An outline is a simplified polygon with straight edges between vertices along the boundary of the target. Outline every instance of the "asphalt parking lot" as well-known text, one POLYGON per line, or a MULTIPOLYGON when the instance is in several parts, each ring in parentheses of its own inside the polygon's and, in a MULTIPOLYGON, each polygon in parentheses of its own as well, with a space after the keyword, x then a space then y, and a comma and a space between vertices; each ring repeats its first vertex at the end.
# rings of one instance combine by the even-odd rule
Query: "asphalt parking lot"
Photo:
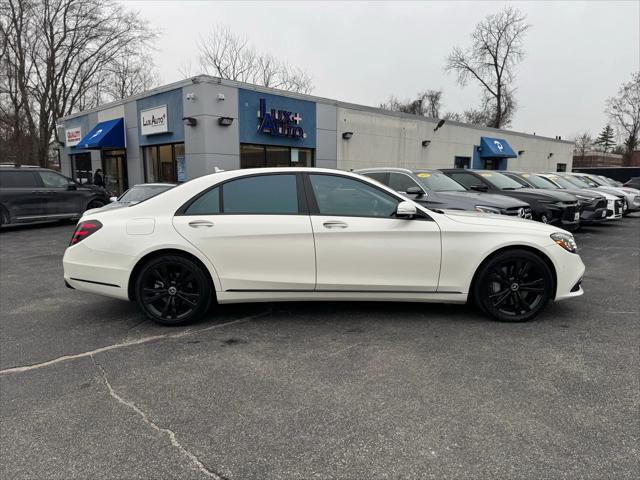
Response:
POLYGON ((639 470, 640 410, 640 213, 619 222, 585 229, 575 235, 587 268, 583 297, 555 304, 534 322, 519 324, 494 323, 466 306, 377 303, 261 304, 223 306, 206 321, 186 327, 163 328, 144 320, 135 305, 70 290, 63 286, 61 257, 74 228, 70 225, 40 226, 0 231, 0 477, 7 479, 141 479, 480 478, 636 478, 639 470))

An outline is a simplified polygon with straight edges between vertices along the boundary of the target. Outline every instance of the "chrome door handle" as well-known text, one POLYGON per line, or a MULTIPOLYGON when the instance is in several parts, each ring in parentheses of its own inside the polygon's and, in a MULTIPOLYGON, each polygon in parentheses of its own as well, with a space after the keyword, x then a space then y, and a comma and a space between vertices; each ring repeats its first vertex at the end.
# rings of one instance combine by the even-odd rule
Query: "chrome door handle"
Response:
POLYGON ((188 225, 193 228, 206 227, 211 227, 215 225, 211 222, 206 220, 195 220, 190 222, 189 221, 188 225))
POLYGON ((322 224, 326 228, 346 228, 349 226, 345 223, 340 221, 327 221, 322 224))

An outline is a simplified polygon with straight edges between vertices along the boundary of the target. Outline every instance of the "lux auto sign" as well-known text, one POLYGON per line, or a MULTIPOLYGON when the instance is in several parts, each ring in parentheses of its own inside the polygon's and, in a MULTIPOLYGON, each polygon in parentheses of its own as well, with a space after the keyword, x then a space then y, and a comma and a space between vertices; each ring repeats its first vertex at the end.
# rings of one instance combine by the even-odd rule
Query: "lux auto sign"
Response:
POLYGON ((149 135, 168 132, 168 125, 167 106, 163 105, 149 109, 140 112, 141 135, 149 135))
POLYGON ((259 101, 259 110, 257 114, 259 121, 258 132, 264 134, 288 137, 298 139, 306 138, 306 134, 300 124, 303 118, 300 114, 289 111, 272 109, 267 112, 266 107, 266 100, 262 98, 259 101))

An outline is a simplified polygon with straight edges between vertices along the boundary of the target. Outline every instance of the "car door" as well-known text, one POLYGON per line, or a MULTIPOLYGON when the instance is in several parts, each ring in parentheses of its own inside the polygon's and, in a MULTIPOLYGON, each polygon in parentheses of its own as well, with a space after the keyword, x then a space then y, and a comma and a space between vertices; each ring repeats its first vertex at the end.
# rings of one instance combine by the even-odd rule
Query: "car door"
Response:
POLYGON ((72 216, 82 212, 82 208, 80 204, 83 197, 82 193, 77 190, 77 186, 69 179, 55 172, 41 169, 38 173, 41 179, 43 186, 43 195, 47 202, 47 210, 49 215, 64 216, 72 216))
POLYGON ((382 189, 362 180, 336 174, 309 173, 306 177, 305 186, 308 196, 315 243, 317 271, 316 291, 348 291, 429 292, 436 291, 439 279, 441 254, 440 231, 436 222, 425 216, 412 219, 402 219, 394 217, 397 206, 401 200, 382 189))
POLYGON ((46 216, 46 203, 41 191, 39 179, 34 171, 24 168, 17 170, 0 170, 0 201, 7 210, 12 221, 19 221, 46 216))
POLYGON ((278 173, 274 174, 259 174, 232 179, 198 196, 175 216, 173 223, 178 232, 210 259, 216 270, 224 291, 245 291, 290 290, 312 291, 315 286, 315 255, 312 229, 301 185, 302 180, 297 173, 278 173))

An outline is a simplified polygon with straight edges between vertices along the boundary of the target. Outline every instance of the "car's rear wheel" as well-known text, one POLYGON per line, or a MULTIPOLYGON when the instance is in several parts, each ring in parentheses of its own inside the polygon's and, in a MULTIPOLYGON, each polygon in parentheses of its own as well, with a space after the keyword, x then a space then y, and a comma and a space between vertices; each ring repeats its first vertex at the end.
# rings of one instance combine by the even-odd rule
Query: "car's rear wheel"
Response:
POLYGON ((546 306, 553 296, 554 282, 552 272, 544 260, 534 253, 524 250, 508 250, 497 255, 484 264, 479 271, 474 284, 474 299, 479 308, 497 320, 509 322, 519 322, 531 320, 546 306))
POLYGON ((165 325, 180 325, 195 321, 203 316, 207 311, 211 303, 213 291, 210 280, 200 265, 187 258, 175 255, 171 255, 150 260, 140 271, 135 284, 135 292, 137 303, 145 314, 155 322, 165 325))

